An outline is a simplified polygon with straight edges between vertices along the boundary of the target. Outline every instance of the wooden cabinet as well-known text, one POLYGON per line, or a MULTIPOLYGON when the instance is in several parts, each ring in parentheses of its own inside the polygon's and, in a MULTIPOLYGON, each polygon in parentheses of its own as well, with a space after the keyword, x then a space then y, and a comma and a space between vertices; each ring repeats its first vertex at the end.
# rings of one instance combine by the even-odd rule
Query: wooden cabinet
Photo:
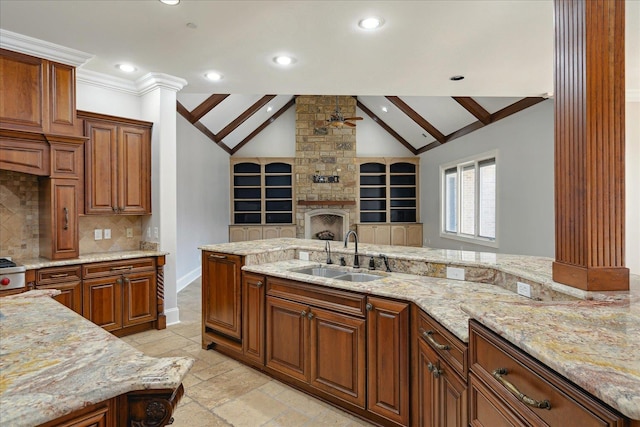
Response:
POLYGON ((156 261, 153 257, 128 260, 88 264, 83 266, 83 292, 84 296, 83 315, 94 323, 108 330, 120 335, 139 330, 149 329, 158 318, 156 295, 156 261))
POLYGON ((37 271, 36 278, 36 289, 57 289, 62 292, 53 298, 82 316, 83 313, 83 301, 81 271, 80 266, 76 265, 68 266, 44 268, 37 271))
POLYGON ((296 228, 295 224, 290 226, 263 226, 262 235, 262 239, 283 238, 296 238, 296 228))
POLYGON ((391 245, 422 247, 423 225, 420 223, 414 224, 391 225, 390 229, 391 237, 391 245))
POLYGON ((365 369, 366 339, 364 311, 364 297, 356 294, 284 280, 268 278, 267 301, 267 346, 266 366, 358 407, 365 408, 366 371, 365 369))
POLYGON ((258 240, 262 239, 263 233, 262 226, 235 226, 231 225, 233 226, 229 226, 229 242, 238 242, 254 240, 258 240))
POLYGON ((0 92, 5 102, 0 102, 0 128, 48 134, 76 135, 76 114, 75 67, 11 51, 0 49, 0 92))
POLYGON ((411 246, 422 247, 422 238, 423 232, 421 223, 412 224, 356 224, 359 242, 384 245, 411 246))
POLYGON ((470 394, 469 399, 470 423, 474 426, 535 426, 542 425, 570 427, 611 426, 621 427, 628 424, 623 416, 580 389, 550 369, 472 319, 470 323, 469 350, 470 372, 469 376, 470 394))
POLYGON ((356 228, 359 240, 362 243, 367 243, 383 245, 390 245, 391 243, 390 236, 390 225, 386 224, 357 224, 356 228))
POLYGON ((236 351, 242 352, 241 340, 242 336, 242 297, 241 268, 244 262, 243 257, 232 255, 203 251, 202 256, 203 273, 202 286, 202 306, 204 332, 203 337, 203 347, 207 347, 211 342, 228 347, 236 351))
POLYGON ((368 367, 367 371, 368 393, 367 409, 387 419, 403 425, 408 425, 409 419, 409 362, 409 304, 375 297, 367 297, 367 351, 368 367))
POLYGON ((263 276, 245 273, 242 279, 242 316, 243 338, 242 342, 244 357, 260 365, 264 365, 265 345, 265 284, 266 280, 263 276))
POLYGON ((79 253, 78 199, 78 181, 71 179, 57 179, 45 178, 40 180, 39 187, 40 233, 40 256, 51 259, 61 259, 76 258, 79 253))
POLYGON ((85 214, 100 214, 104 215, 121 214, 143 215, 151 213, 151 123, 84 112, 78 112, 78 116, 84 120, 84 131, 88 139, 85 146, 85 214))
POLYGON ((414 401, 413 412, 413 426, 426 427, 464 427, 468 426, 468 415, 467 406, 468 398, 466 378, 466 345, 452 335, 431 318, 419 310, 414 310, 413 321, 413 374, 412 392, 414 401))

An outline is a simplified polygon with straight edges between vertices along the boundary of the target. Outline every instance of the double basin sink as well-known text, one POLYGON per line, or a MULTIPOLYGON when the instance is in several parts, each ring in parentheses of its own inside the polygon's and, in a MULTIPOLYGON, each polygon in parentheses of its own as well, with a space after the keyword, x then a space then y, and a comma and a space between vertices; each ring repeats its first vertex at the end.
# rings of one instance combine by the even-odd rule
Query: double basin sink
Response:
POLYGON ((383 278, 385 276, 361 272, 352 272, 351 269, 345 268, 314 267, 308 267, 306 268, 291 270, 292 272, 314 276, 353 282, 367 282, 383 278))

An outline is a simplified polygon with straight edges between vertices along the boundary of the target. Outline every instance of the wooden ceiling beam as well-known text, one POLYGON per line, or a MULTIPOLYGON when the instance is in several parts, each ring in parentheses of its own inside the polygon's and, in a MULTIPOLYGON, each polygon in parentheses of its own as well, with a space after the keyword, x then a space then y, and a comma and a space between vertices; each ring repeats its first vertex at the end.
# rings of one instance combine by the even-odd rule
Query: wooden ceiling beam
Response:
POLYGON ((378 117, 370 110, 356 98, 357 106, 369 116, 385 130, 406 148, 413 154, 416 155, 418 154, 416 148, 412 146, 412 145, 396 132, 382 120, 378 117))
POLYGON ((541 97, 527 97, 508 106, 496 112, 491 115, 491 123, 493 123, 521 111, 545 100, 547 98, 541 97))
POLYGON ((213 94, 194 109, 191 114, 193 118, 192 124, 199 120, 208 113, 230 95, 228 94, 213 94))
POLYGON ((188 121, 193 124, 194 123, 193 118, 191 112, 178 101, 176 101, 177 108, 177 112, 182 116, 188 121))
POLYGON ((452 97, 457 102, 464 108, 486 126, 491 122, 491 114, 472 98, 470 97, 452 97))
POLYGON ((216 136, 216 142, 220 142, 227 136, 236 129, 249 118, 276 96, 277 95, 265 95, 246 110, 239 116, 221 130, 216 136))
POLYGON ((423 129, 436 139, 436 140, 442 144, 446 142, 444 133, 443 134, 430 123, 414 110, 400 98, 396 96, 386 96, 386 98, 416 123, 423 129))
POLYGON ((190 112, 177 100, 177 112, 181 115, 195 127, 199 130, 206 136, 219 146, 225 151, 229 154, 231 154, 231 149, 225 144, 216 140, 216 135, 208 129, 205 125, 198 121, 192 121, 192 116, 190 112))
POLYGON ((293 96, 286 104, 246 137, 238 144, 231 150, 230 154, 233 155, 250 141, 269 125, 272 123, 281 115, 294 105, 295 105, 296 96, 293 96))

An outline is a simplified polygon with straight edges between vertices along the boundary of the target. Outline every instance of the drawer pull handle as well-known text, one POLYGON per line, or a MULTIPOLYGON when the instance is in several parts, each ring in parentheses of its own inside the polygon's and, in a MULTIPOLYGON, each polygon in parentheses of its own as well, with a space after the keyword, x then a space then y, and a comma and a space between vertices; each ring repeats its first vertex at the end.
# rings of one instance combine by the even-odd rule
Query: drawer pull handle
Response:
POLYGON ((546 409, 551 410, 551 403, 547 400, 538 401, 527 396, 519 391, 513 384, 506 380, 503 376, 508 374, 508 370, 505 368, 500 368, 492 371, 492 376, 506 388, 519 400, 527 405, 535 408, 546 409))
POLYGON ((64 230, 68 230, 69 226, 69 210, 67 207, 63 207, 64 219, 64 223, 63 228, 64 230))
POLYGON ((59 274, 53 274, 49 276, 51 279, 60 278, 68 277, 68 273, 61 273, 59 274))
POLYGON ((209 255, 209 259, 226 259, 227 257, 228 256, 220 255, 209 255))
POLYGON ((450 350, 450 346, 446 344, 441 344, 436 341, 432 336, 435 332, 432 330, 424 331, 426 330, 421 329, 422 334, 425 339, 433 346, 437 349, 440 350, 450 350))
POLYGON ((443 372, 440 368, 439 370, 439 362, 437 362, 437 365, 432 364, 434 363, 429 362, 427 366, 430 373, 431 372, 432 372, 435 378, 439 378, 440 376, 443 372))
POLYGON ((129 270, 133 269, 133 266, 131 265, 127 266, 111 267, 110 270, 112 271, 129 270))

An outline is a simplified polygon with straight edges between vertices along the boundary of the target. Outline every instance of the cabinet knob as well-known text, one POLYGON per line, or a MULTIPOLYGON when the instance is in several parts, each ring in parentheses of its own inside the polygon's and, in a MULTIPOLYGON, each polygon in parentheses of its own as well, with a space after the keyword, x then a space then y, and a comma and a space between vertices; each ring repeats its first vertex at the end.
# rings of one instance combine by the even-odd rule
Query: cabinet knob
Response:
POLYGON ((122 278, 118 278, 116 281, 116 282, 118 285, 122 285, 123 283, 123 282, 122 278))
POLYGON ((309 312, 307 316, 307 317, 310 321, 314 316, 315 315, 311 312, 309 312))
POLYGON ((261 286, 262 288, 263 283, 262 281, 258 281, 256 284, 256 287, 260 288, 261 286))
POLYGON ((305 317, 307 314, 308 313, 304 310, 303 310, 300 315, 302 316, 300 317, 305 317))
POLYGON ((371 303, 367 303, 365 306, 365 309, 368 311, 372 311, 373 309, 373 305, 371 303))

